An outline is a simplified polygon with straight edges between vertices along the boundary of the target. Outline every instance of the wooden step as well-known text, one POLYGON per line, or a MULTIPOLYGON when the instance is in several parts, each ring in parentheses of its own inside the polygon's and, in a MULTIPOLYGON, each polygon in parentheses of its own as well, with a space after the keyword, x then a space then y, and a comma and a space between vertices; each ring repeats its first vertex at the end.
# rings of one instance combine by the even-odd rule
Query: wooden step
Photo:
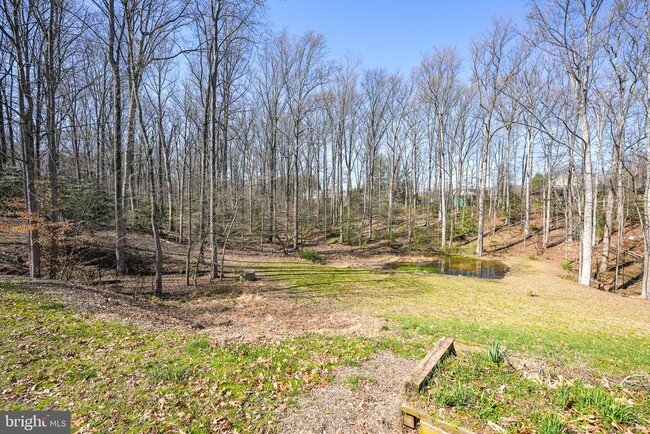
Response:
POLYGON ((419 394, 429 381, 433 373, 442 360, 451 355, 456 355, 453 338, 442 338, 436 345, 418 364, 411 372, 405 384, 406 393, 412 396, 419 394))

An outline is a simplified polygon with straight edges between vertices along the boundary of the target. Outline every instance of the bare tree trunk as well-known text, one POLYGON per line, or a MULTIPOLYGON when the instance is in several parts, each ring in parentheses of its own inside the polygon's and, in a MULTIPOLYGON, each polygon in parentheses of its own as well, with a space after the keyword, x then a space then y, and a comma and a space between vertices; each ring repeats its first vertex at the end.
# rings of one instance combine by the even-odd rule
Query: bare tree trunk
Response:
POLYGON ((293 188, 294 186, 293 209, 293 246, 294 250, 298 250, 300 245, 299 234, 299 153, 300 137, 299 133, 300 129, 299 122, 301 121, 296 121, 295 129, 293 157, 294 173, 294 181, 293 188))
POLYGON ((150 189, 151 211, 151 224, 155 250, 155 295, 159 297, 163 296, 162 281, 163 259, 158 220, 159 213, 158 208, 158 198, 156 192, 155 174, 154 174, 152 148, 149 149, 149 171, 150 189))
POLYGON ((484 237, 485 197, 485 193, 487 182, 487 168, 489 144, 489 126, 484 126, 483 140, 482 143, 480 167, 480 182, 478 200, 478 215, 477 240, 476 253, 479 257, 483 255, 484 247, 484 237))
POLYGON ((439 159, 439 171, 440 205, 441 227, 441 247, 445 249, 447 242, 447 210, 445 186, 445 156, 444 152, 445 142, 445 126, 442 118, 442 114, 438 114, 439 122, 438 128, 439 136, 439 151, 438 155, 439 159))
POLYGON ((5 166, 9 160, 9 148, 6 131, 5 124, 5 116, 4 111, 5 107, 4 100, 4 93, 5 81, 4 77, 0 77, 0 172, 4 173, 5 166))
POLYGON ((603 230, 603 236, 601 258, 599 266, 599 275, 606 272, 608 266, 611 247, 611 239, 613 220, 614 198, 614 189, 612 185, 613 179, 607 183, 607 195, 605 209, 605 224, 603 230))
POLYGON ((530 197, 531 189, 532 167, 533 154, 532 151, 532 144, 533 140, 531 127, 527 125, 526 128, 526 160, 524 178, 524 205, 525 209, 524 216, 524 245, 530 233, 530 212, 531 208, 530 197))
MULTIPOLYGON (((187 245, 185 267, 185 278, 186 286, 190 287, 190 274, 191 260, 192 238, 192 190, 191 183, 187 182, 187 201, 188 205, 187 222, 187 245)), ((192 173, 192 157, 190 156, 188 160, 188 169, 189 173, 192 173)), ((182 223, 181 226, 182 229, 182 223)))
POLYGON ((123 183, 122 142, 122 130, 121 125, 122 115, 121 86, 120 67, 119 63, 121 55, 120 54, 119 41, 116 40, 116 29, 115 0, 108 0, 108 7, 109 30, 108 47, 108 55, 113 77, 113 93, 112 97, 113 113, 113 133, 114 187, 114 200, 116 231, 116 274, 121 275, 126 274, 125 254, 126 242, 126 230, 124 218, 123 203, 123 183))
POLYGON ((512 126, 510 123, 507 129, 506 127, 505 159, 504 157, 504 174, 503 179, 504 185, 505 207, 505 225, 508 226, 510 225, 510 157, 512 134, 512 126))
POLYGON ((155 250, 155 281, 154 290, 156 296, 161 297, 163 293, 162 284, 163 258, 160 235, 160 231, 158 219, 160 214, 159 207, 160 196, 156 188, 158 184, 156 181, 153 156, 154 146, 150 139, 144 123, 142 108, 139 97, 136 93, 136 106, 145 146, 147 147, 148 176, 149 180, 149 197, 151 204, 151 216, 150 220, 155 250))
MULTIPOLYGON (((59 217, 58 153, 58 146, 56 126, 56 92, 59 81, 57 64, 55 66, 55 51, 59 45, 60 34, 59 23, 61 11, 61 5, 54 0, 49 0, 49 18, 46 29, 46 59, 45 63, 46 93, 46 131, 48 146, 48 168, 50 184, 50 193, 51 207, 50 218, 52 223, 57 224, 59 217)), ((54 234, 50 241, 50 250, 49 279, 55 279, 58 271, 58 235, 54 234)))
POLYGON ((543 239, 542 243, 543 249, 547 249, 550 238, 551 226, 552 192, 553 184, 552 167, 551 163, 552 155, 552 145, 549 143, 547 154, 547 159, 546 163, 547 167, 547 173, 544 196, 543 221, 543 239))
POLYGON ((392 240, 393 216, 394 200, 395 178, 396 165, 395 158, 395 140, 394 138, 393 146, 391 150, 390 165, 388 200, 388 234, 389 240, 392 240))
POLYGON ((582 235, 581 239, 582 245, 582 258, 580 266, 579 283, 583 285, 589 285, 591 281, 592 247, 592 239, 591 241, 593 220, 592 216, 594 208, 593 181, 589 127, 587 117, 586 108, 580 113, 582 132, 582 139, 584 147, 583 152, 583 180, 584 198, 583 221, 582 235))
MULTIPOLYGON (((644 200, 644 218, 642 219, 644 240, 644 253, 643 276, 641 294, 642 299, 650 300, 650 181, 650 150, 650 63, 646 63, 646 91, 644 104, 646 112, 646 176, 644 200)), ((644 9, 645 31, 645 38, 646 47, 650 46, 650 7, 646 1, 644 9)))

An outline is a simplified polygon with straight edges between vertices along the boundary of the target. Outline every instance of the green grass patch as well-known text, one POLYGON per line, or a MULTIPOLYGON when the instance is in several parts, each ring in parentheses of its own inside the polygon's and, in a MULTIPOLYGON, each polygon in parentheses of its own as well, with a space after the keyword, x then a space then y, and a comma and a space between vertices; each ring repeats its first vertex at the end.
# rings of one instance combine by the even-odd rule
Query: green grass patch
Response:
POLYGON ((565 434, 568 432, 566 423, 560 419, 555 413, 550 413, 543 416, 540 420, 538 434, 565 434))
POLYGON ((646 391, 620 387, 574 382, 559 388, 550 386, 542 381, 524 378, 521 373, 507 366, 493 363, 490 354, 486 351, 461 353, 458 357, 447 358, 436 371, 428 387, 416 401, 415 405, 422 408, 430 414, 444 414, 447 420, 481 432, 491 421, 512 432, 565 433, 570 425, 578 430, 570 432, 594 432, 603 427, 607 430, 638 432, 636 423, 641 424, 650 417, 650 409, 647 405, 648 396, 646 391))
POLYGON ((152 432, 272 432, 280 404, 290 405, 301 393, 331 381, 333 368, 342 364, 358 364, 369 357, 377 345, 362 339, 311 335, 267 345, 234 345, 223 347, 212 347, 205 335, 151 334, 130 326, 96 321, 90 316, 76 313, 57 305, 57 301, 42 295, 22 291, 14 285, 0 283, 0 391, 0 408, 8 410, 48 409, 71 410, 74 431, 118 432, 129 433, 152 432))
POLYGON ((354 374, 347 378, 346 382, 349 388, 353 391, 358 390, 362 385, 367 384, 371 384, 376 382, 376 380, 370 376, 362 374, 354 374))
POLYGON ((634 373, 649 374, 650 368, 650 305, 634 298, 627 298, 583 288, 558 276, 539 273, 530 269, 538 262, 514 266, 511 275, 500 281, 439 275, 344 268, 282 262, 265 264, 257 268, 261 275, 279 280, 286 285, 286 293, 296 302, 311 306, 320 305, 359 312, 387 320, 388 330, 383 329, 382 347, 409 357, 422 357, 441 336, 452 336, 463 341, 489 346, 492 342, 499 341, 506 347, 519 353, 540 356, 579 370, 586 369, 603 374, 622 376, 634 373))
POLYGON ((561 263, 561 267, 565 270, 571 272, 573 271, 573 266, 571 262, 565 260, 561 263))

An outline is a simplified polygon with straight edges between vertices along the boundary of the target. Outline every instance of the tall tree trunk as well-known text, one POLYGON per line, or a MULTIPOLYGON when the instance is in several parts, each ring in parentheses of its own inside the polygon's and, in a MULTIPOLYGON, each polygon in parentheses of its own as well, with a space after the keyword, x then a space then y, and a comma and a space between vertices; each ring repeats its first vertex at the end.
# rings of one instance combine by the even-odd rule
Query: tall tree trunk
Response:
POLYGON ((611 238, 613 227, 614 194, 614 183, 617 183, 616 178, 618 172, 616 167, 619 163, 615 163, 616 157, 614 157, 612 163, 612 169, 611 178, 607 183, 607 195, 605 207, 605 224, 603 230, 603 236, 601 256, 599 267, 599 274, 605 273, 607 269, 609 260, 609 256, 611 248, 611 238))
POLYGON ((531 190, 532 168, 533 153, 532 152, 532 144, 533 140, 532 133, 532 127, 526 125, 526 161, 524 173, 524 205, 525 209, 524 214, 524 245, 530 233, 530 213, 531 209, 530 196, 531 190))
POLYGON ((114 198, 116 237, 116 274, 121 275, 126 274, 125 252, 126 246, 126 230, 124 218, 123 203, 123 174, 122 151, 122 133, 121 124, 122 116, 121 85, 120 68, 119 63, 120 57, 119 43, 116 39, 116 29, 115 0, 109 0, 108 5, 109 30, 108 45, 108 55, 113 77, 113 93, 112 97, 113 115, 113 124, 114 198))
MULTIPOLYGON (((644 217, 643 221, 644 250, 643 275, 641 295, 642 299, 650 300, 650 182, 647 181, 650 180, 650 62, 646 70, 646 99, 645 103, 646 113, 646 176, 644 200, 644 217)), ((646 24, 645 30, 646 32, 646 41, 650 44, 650 24, 646 24)), ((646 23, 650 22, 650 9, 646 3, 645 14, 646 23)))
POLYGON ((4 112, 5 107, 4 102, 4 92, 5 82, 4 77, 0 77, 0 172, 4 173, 4 169, 9 159, 9 148, 6 131, 5 124, 5 116, 4 112))
POLYGON ((162 279, 163 263, 163 258, 160 235, 160 231, 158 219, 160 214, 159 207, 162 192, 158 191, 154 167, 154 157, 153 159, 154 146, 145 127, 145 123, 143 117, 143 112, 139 97, 136 93, 136 108, 138 113, 139 121, 142 132, 142 136, 147 150, 148 176, 149 180, 149 197, 151 204, 151 216, 150 220, 155 250, 155 282, 154 287, 155 295, 159 297, 163 295, 162 279))
POLYGON ((483 256, 484 248, 484 235, 485 193, 487 182, 487 169, 490 132, 490 128, 486 125, 484 128, 481 153, 480 170, 480 183, 478 201, 478 219, 476 255, 483 256))
MULTIPOLYGON (((186 286, 190 287, 190 274, 191 260, 192 238, 192 189, 191 182, 187 182, 187 201, 188 205, 187 220, 187 244, 185 268, 185 280, 186 286)), ((188 169, 189 173, 192 173, 192 159, 191 155, 188 159, 188 169)))
POLYGON ((438 155, 439 159, 439 177, 440 199, 441 232, 441 247, 445 249, 447 242, 447 210, 445 186, 445 158, 444 149, 445 145, 444 141, 445 137, 444 124, 442 120, 442 114, 438 114, 439 122, 438 128, 439 132, 439 151, 438 155))
POLYGON ((163 258, 158 220, 159 212, 158 202, 159 198, 156 192, 156 186, 154 170, 153 152, 153 148, 150 147, 148 156, 149 158, 149 172, 150 190, 151 212, 151 222, 152 234, 154 239, 155 255, 155 283, 154 288, 156 297, 162 297, 163 293, 162 279, 163 263, 163 258))
POLYGON ((299 135, 300 128, 299 121, 296 121, 294 128, 295 128, 294 135, 294 148, 293 152, 294 156, 293 162, 294 166, 294 183, 293 218, 293 225, 294 239, 293 246, 294 250, 298 250, 299 246, 299 144, 300 146, 299 135))
POLYGON ((582 250, 579 278, 579 283, 586 286, 590 285, 591 280, 592 248, 592 230, 593 220, 592 216, 594 207, 593 182, 590 134, 585 101, 580 114, 583 146, 583 185, 584 195, 583 224, 581 242, 582 250))
MULTIPOLYGON (((56 0, 49 0, 50 15, 47 30, 46 61, 45 66, 46 88, 46 124, 48 148, 48 166, 50 185, 50 191, 51 209, 50 218, 53 224, 58 223, 59 215, 58 154, 58 147, 55 114, 56 116, 56 92, 59 79, 55 62, 55 52, 59 38, 59 15, 61 11, 61 7, 56 0)), ((58 268, 58 234, 54 233, 50 241, 50 258, 49 275, 50 279, 56 279, 58 268)))

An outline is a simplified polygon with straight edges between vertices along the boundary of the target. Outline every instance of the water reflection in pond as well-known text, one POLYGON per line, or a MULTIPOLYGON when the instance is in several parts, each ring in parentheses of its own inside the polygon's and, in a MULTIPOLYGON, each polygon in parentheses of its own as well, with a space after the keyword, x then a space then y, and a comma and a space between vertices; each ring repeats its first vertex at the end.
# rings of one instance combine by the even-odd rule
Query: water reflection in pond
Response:
POLYGON ((469 257, 446 255, 441 255, 429 259, 427 262, 398 262, 387 264, 386 268, 403 271, 418 271, 441 274, 456 275, 489 279, 498 279, 503 278, 508 270, 508 267, 500 261, 490 260, 483 260, 469 257))

